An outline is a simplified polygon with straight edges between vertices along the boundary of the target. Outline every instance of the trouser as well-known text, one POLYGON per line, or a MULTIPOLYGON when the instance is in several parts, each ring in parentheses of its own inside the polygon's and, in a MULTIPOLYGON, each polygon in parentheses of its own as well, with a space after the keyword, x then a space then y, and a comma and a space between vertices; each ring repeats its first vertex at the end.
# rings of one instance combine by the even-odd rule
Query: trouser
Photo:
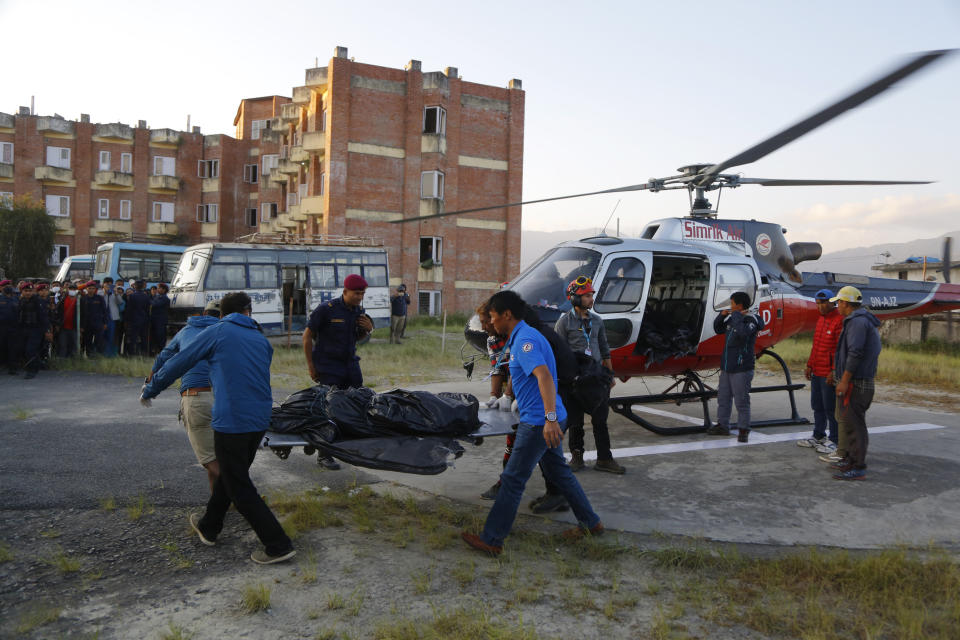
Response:
POLYGON ((741 430, 750 430, 750 392, 754 371, 749 371, 732 373, 721 371, 718 389, 718 417, 717 421, 720 426, 729 428, 732 405, 736 405, 738 416, 737 428, 741 430))
POLYGON ((125 331, 125 323, 122 319, 115 322, 115 349, 118 354, 121 352, 124 343, 125 331))
MULTIPOLYGON (((502 464, 503 468, 505 469, 512 454, 517 437, 516 432, 506 435, 506 444, 502 464)), ((561 493, 560 489, 548 479, 543 470, 543 466, 541 462, 540 466, 541 472, 544 476, 546 494, 551 495, 560 495, 561 493)))
MULTIPOLYGON (((520 422, 518 427, 517 436, 512 455, 501 477, 501 485, 493 505, 487 517, 481 537, 486 544, 500 547, 512 528, 525 486, 535 468, 539 463, 547 478, 559 487, 561 493, 566 498, 579 524, 589 529, 597 525, 600 520, 568 465, 563 455, 562 444, 549 448, 543 436, 543 427, 520 422)), ((560 427, 565 430, 565 422, 560 427)))
POLYGON ((0 326, 0 367, 5 366, 12 369, 15 365, 15 351, 14 347, 16 340, 17 328, 10 326, 0 326))
POLYGON ((391 315, 390 324, 390 343, 399 343, 405 329, 407 319, 406 315, 402 316, 391 315))
POLYGON ((104 340, 104 330, 101 325, 96 327, 88 327, 83 330, 83 348, 87 356, 93 356, 104 352, 105 345, 104 340))
POLYGON ((216 460, 214 434, 211 426, 213 399, 213 394, 209 391, 202 391, 192 395, 181 395, 179 416, 187 433, 189 441, 199 464, 206 465, 216 460))
POLYGON ((358 388, 363 386, 363 379, 358 360, 354 360, 346 365, 345 371, 339 373, 319 372, 316 383, 335 387, 339 389, 358 388))
POLYGON ((126 328, 126 336, 127 340, 126 355, 148 355, 148 333, 149 325, 146 323, 136 323, 128 322, 126 328))
POLYGON ((65 358, 74 356, 76 352, 76 329, 71 329, 61 328, 58 333, 57 340, 57 355, 61 358, 65 358))
POLYGON ((836 386, 827 384, 825 377, 811 376, 811 405, 814 415, 814 425, 813 438, 822 439, 826 434, 829 426, 829 440, 837 445, 838 440, 838 424, 835 416, 836 400, 836 386))
POLYGON ((150 347, 151 355, 159 352, 165 347, 167 335, 166 334, 166 321, 161 323, 157 322, 152 322, 150 328, 150 347))
MULTIPOLYGON (((571 389, 560 389, 561 400, 567 411, 567 421, 569 437, 569 450, 583 452, 585 447, 584 419, 585 415, 584 409, 575 396, 571 389)), ((611 460, 612 456, 609 433, 607 423, 609 412, 608 396, 590 415, 597 453, 597 460, 611 460)))
POLYGON ((874 379, 853 379, 850 384, 846 395, 838 399, 837 406, 837 415, 841 434, 845 436, 845 447, 846 457, 856 469, 866 469, 865 461, 869 437, 865 419, 866 413, 872 402, 874 394, 874 379))
POLYGON ((232 501, 237 510, 248 522, 264 546, 267 554, 272 556, 281 555, 292 549, 292 543, 272 512, 260 496, 249 475, 249 469, 253 462, 260 443, 265 432, 229 433, 214 431, 215 454, 220 466, 220 474, 215 484, 205 512, 197 526, 206 538, 213 541, 223 528, 223 520, 232 501))
POLYGON ((114 343, 114 339, 117 323, 113 319, 107 320, 107 327, 104 334, 103 348, 100 350, 106 355, 111 356, 116 355, 117 351, 114 343))
POLYGON ((40 328, 21 328, 20 333, 20 339, 23 345, 24 361, 24 369, 30 373, 36 373, 40 367, 40 352, 43 344, 44 336, 44 331, 40 328))

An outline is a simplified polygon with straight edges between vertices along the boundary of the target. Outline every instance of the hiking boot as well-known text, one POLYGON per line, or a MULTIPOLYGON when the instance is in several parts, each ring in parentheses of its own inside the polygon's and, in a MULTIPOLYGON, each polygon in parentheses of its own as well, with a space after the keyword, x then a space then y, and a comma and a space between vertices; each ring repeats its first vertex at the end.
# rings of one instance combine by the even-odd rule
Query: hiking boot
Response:
POLYGON ((739 429, 738 432, 737 441, 740 443, 747 443, 749 439, 750 429, 739 429))
POLYGON ((837 448, 836 444, 826 439, 822 444, 819 444, 814 447, 817 453, 828 454, 835 452, 837 448))
POLYGON ((540 514, 555 512, 561 512, 569 510, 569 506, 565 497, 559 494, 550 494, 548 493, 534 500, 530 504, 530 509, 533 513, 540 514))
POLYGON ((860 469, 850 468, 850 469, 833 475, 833 478, 837 480, 865 480, 866 478, 865 469, 860 469))
POLYGON ((571 450, 571 460, 569 463, 570 471, 577 472, 585 468, 585 464, 583 458, 584 452, 579 450, 571 450))
POLYGON ((565 531, 561 534, 564 539, 569 540, 579 540, 589 535, 592 536, 597 536, 602 535, 605 531, 604 527, 601 522, 599 522, 589 529, 584 528, 579 526, 565 531))
POLYGON ((707 429, 706 432, 707 435, 722 436, 730 436, 730 430, 728 426, 724 426, 719 424, 715 424, 707 429))
POLYGON ((824 437, 820 438, 810 437, 812 438, 801 439, 796 442, 797 446, 807 448, 816 448, 826 443, 828 438, 824 437))
POLYGON ((622 465, 618 464, 613 458, 606 460, 599 460, 595 463, 594 468, 596 470, 620 475, 625 474, 626 470, 622 465))
POLYGON ((833 452, 826 454, 818 456, 819 460, 828 463, 835 462, 845 458, 845 456, 840 454, 836 449, 833 452))
POLYGON ((487 500, 495 500, 499 490, 501 484, 499 481, 493 485, 489 488, 480 494, 480 498, 487 500))
POLYGON ((201 515, 197 513, 192 513, 189 517, 189 522, 192 529, 197 535, 202 544, 209 546, 215 546, 215 539, 207 538, 202 532, 199 527, 199 523, 201 519, 201 515))
POLYGON ((500 555, 502 552, 502 547, 486 544, 478 535, 464 531, 461 534, 461 538, 471 547, 475 549, 486 553, 494 557, 500 555))
POLYGON ((335 471, 341 469, 341 465, 331 456, 325 456, 321 454, 317 458, 318 465, 328 470, 335 471))
POLYGON ((251 554, 251 558, 255 563, 264 565, 278 563, 286 561, 292 558, 296 555, 296 550, 291 548, 290 550, 279 555, 270 555, 263 549, 258 549, 251 554))

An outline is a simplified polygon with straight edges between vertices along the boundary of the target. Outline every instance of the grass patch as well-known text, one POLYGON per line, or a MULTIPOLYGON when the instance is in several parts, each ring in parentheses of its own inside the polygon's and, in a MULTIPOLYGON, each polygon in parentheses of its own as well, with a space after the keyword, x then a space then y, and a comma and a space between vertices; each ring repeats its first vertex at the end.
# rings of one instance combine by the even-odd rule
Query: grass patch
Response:
POLYGON ((61 574, 65 574, 77 572, 81 569, 82 565, 80 560, 69 555, 61 549, 55 554, 46 558, 44 561, 49 565, 56 569, 61 574))
POLYGON ((62 608, 54 606, 38 605, 30 609, 22 615, 16 627, 16 631, 21 634, 26 634, 43 625, 56 621, 60 616, 62 608))
POLYGON ((139 494, 138 496, 130 501, 126 509, 129 520, 133 521, 137 521, 145 515, 149 515, 154 513, 155 509, 153 505, 143 494, 139 494))
POLYGON ((489 612, 476 609, 435 610, 431 619, 422 620, 407 618, 393 619, 378 624, 373 633, 374 640, 446 640, 450 638, 461 640, 507 639, 514 640, 536 640, 540 637, 532 627, 523 626, 522 622, 512 623, 491 616, 489 612))
POLYGON ((54 358, 49 361, 52 369, 64 371, 76 371, 128 377, 142 379, 149 375, 152 368, 153 359, 140 356, 130 357, 108 357, 86 358, 82 357, 64 358, 54 358))
POLYGON ((11 562, 15 557, 13 552, 10 546, 5 543, 0 543, 0 564, 11 562))
POLYGON ((59 530, 53 529, 49 529, 40 532, 40 536, 49 539, 53 539, 58 538, 63 534, 59 530))
POLYGON ((159 546, 170 554, 171 562, 179 569, 186 569, 193 566, 193 562, 183 554, 176 542, 172 541, 167 541, 159 546))
POLYGON ((99 500, 99 505, 101 509, 108 512, 113 511, 117 508, 116 502, 112 495, 107 496, 99 500))
POLYGON ((270 602, 271 588, 261 583, 256 585, 249 585, 244 588, 241 601, 241 606, 244 612, 248 614, 252 614, 270 609, 270 602))
POLYGON ((170 621, 167 630, 162 631, 159 637, 162 640, 189 640, 195 637, 195 632, 189 631, 182 626, 170 621))
POLYGON ((13 419, 20 421, 28 419, 33 416, 33 412, 29 409, 24 408, 20 407, 14 407, 12 414, 13 419))

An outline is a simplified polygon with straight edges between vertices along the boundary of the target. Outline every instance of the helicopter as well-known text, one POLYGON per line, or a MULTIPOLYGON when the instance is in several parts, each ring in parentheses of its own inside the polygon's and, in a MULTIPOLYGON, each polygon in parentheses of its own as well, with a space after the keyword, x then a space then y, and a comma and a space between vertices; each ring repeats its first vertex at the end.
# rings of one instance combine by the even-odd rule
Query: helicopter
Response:
MULTIPOLYGON (((568 283, 581 276, 592 279, 596 291, 593 310, 603 318, 615 375, 624 381, 635 376, 670 376, 674 382, 660 394, 610 397, 610 408, 650 431, 664 435, 702 432, 711 426, 708 401, 717 395, 698 372, 719 369, 725 339, 713 331, 713 319, 728 307, 731 293, 746 291, 765 324, 756 341, 758 356, 770 356, 781 365, 786 384, 754 387, 750 393, 788 392, 790 417, 752 422, 753 427, 807 423, 797 410, 794 392, 806 385, 793 383, 786 363, 772 349, 777 343, 799 333, 813 331, 819 314, 813 297, 817 290, 852 285, 861 290, 864 305, 882 320, 960 309, 960 285, 949 283, 949 267, 943 270, 947 283, 910 281, 828 272, 800 272, 796 265, 820 258, 823 249, 818 242, 788 243, 781 225, 754 220, 719 219, 707 193, 747 185, 776 186, 818 186, 930 184, 922 181, 751 178, 728 172, 730 168, 752 163, 842 114, 857 107, 955 50, 919 52, 891 71, 823 109, 721 163, 691 164, 678 169, 676 174, 638 184, 591 192, 459 210, 395 221, 399 223, 601 194, 687 189, 690 207, 687 216, 650 221, 635 239, 602 235, 559 244, 505 285, 534 307, 544 325, 551 325, 572 306, 564 294, 568 283), (632 409, 635 404, 701 401, 704 418, 703 425, 665 426, 655 424, 632 409)), ((466 343, 486 354, 486 335, 475 315, 465 327, 466 343)), ((470 375, 474 361, 484 355, 464 356, 464 365, 470 375)), ((950 265, 949 244, 944 244, 944 265, 950 265)))

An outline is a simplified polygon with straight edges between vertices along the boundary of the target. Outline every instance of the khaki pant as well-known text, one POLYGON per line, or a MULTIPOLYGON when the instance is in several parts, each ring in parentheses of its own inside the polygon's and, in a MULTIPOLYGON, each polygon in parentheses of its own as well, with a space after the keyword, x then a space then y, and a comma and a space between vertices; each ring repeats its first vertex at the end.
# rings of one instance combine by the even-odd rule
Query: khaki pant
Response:
POLYGON ((390 343, 395 343, 399 344, 405 329, 407 317, 405 316, 399 316, 391 315, 390 328, 390 343))
POLYGON ((199 463, 205 465, 217 459, 214 450, 214 436, 211 424, 211 417, 213 402, 213 392, 201 392, 194 396, 181 396, 180 407, 180 418, 183 423, 193 450, 199 463))

